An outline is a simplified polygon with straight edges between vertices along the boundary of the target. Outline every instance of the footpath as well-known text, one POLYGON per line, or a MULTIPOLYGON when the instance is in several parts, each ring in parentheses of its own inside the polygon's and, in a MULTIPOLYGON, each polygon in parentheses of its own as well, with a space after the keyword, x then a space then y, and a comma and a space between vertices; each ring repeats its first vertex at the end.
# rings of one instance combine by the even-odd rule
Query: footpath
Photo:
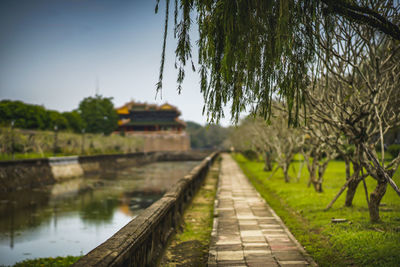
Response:
POLYGON ((239 167, 229 154, 222 154, 221 172, 220 174, 214 216, 215 216, 209 253, 208 266, 212 267, 217 266, 283 266, 287 267, 302 266, 316 266, 315 262, 306 253, 303 248, 289 231, 282 221, 252 186, 239 167))

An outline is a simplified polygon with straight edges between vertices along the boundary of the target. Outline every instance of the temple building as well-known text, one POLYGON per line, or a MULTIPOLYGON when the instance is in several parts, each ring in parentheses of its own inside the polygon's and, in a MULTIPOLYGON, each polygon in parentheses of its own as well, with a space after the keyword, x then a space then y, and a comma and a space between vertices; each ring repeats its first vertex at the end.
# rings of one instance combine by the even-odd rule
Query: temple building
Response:
POLYGON ((179 133, 185 130, 186 126, 185 122, 178 118, 182 113, 175 107, 167 103, 159 106, 154 104, 140 103, 132 101, 117 109, 116 110, 119 117, 117 132, 128 134, 143 133, 151 133, 174 132, 179 133))

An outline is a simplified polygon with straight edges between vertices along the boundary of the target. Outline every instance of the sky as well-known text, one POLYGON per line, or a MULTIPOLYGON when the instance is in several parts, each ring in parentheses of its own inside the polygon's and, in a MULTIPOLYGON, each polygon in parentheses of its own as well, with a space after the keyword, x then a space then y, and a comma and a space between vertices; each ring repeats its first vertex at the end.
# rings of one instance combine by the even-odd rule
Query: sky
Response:
MULTIPOLYGON (((181 119, 194 121, 204 125, 208 119, 202 113, 204 101, 200 92, 199 77, 188 65, 182 93, 177 94, 177 72, 174 67, 175 57, 174 52, 176 42, 173 37, 173 19, 170 19, 162 97, 156 97, 156 84, 159 72, 164 24, 165 1, 161 1, 158 15, 154 13, 156 0, 0 0, 0 99, 20 100, 27 103, 42 105, 49 109, 61 111, 70 111, 77 108, 82 98, 99 94, 106 97, 113 97, 113 104, 118 107, 132 100, 160 104, 167 102, 178 107, 182 113, 181 119)), ((193 51, 196 63, 197 46, 195 47, 196 33, 194 29, 193 51)), ((220 121, 225 127, 230 124, 230 115, 220 121)), ((225 109, 225 113, 229 115, 229 109, 225 109)))

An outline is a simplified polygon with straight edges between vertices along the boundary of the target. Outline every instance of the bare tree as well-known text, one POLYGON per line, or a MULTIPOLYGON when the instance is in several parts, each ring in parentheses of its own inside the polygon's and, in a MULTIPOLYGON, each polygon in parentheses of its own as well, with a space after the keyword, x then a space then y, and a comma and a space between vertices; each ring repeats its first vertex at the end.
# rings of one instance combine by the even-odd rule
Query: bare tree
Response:
MULTIPOLYGON (((333 31, 321 36, 320 46, 329 53, 319 55, 313 87, 306 95, 309 102, 315 111, 315 119, 336 129, 345 136, 350 144, 354 144, 360 172, 365 168, 370 176, 378 182, 374 191, 370 194, 369 207, 371 222, 379 221, 379 205, 389 183, 400 196, 400 190, 391 178, 400 164, 400 155, 396 156, 390 163, 386 164, 384 160, 384 135, 390 129, 400 124, 400 95, 398 91, 400 87, 400 44, 367 27, 347 23, 339 18, 337 23, 338 27, 333 31), (379 142, 381 146, 381 158, 379 158, 375 148, 379 142)), ((398 11, 386 7, 383 1, 376 1, 374 8, 379 9, 388 16, 398 16, 398 11)), ((316 25, 316 30, 324 26, 316 25)))
POLYGON ((309 179, 308 186, 313 185, 316 192, 323 192, 323 186, 322 188, 324 174, 328 166, 329 162, 337 156, 335 149, 331 146, 327 145, 330 143, 322 141, 327 134, 320 130, 322 128, 310 127, 310 122, 305 130, 306 132, 304 143, 301 149, 301 152, 305 159, 309 173, 309 179))
POLYGON ((302 144, 303 139, 303 135, 300 129, 288 128, 288 117, 287 113, 279 110, 277 110, 276 116, 271 119, 270 123, 266 122, 260 118, 254 121, 252 132, 255 132, 254 140, 259 140, 256 142, 264 142, 266 150, 263 152, 274 155, 274 159, 277 164, 277 168, 281 168, 284 174, 285 182, 289 182, 290 178, 288 173, 290 165, 296 153, 298 153, 302 144))
POLYGON ((268 140, 264 134, 260 133, 262 127, 264 126, 265 122, 259 118, 255 118, 250 116, 241 121, 240 126, 237 126, 231 134, 230 139, 236 150, 241 151, 251 150, 255 152, 264 159, 264 171, 272 171, 273 159, 274 155, 273 150, 268 140), (262 124, 261 128, 255 125, 262 124))
MULTIPOLYGON (((326 169, 328 162, 339 155, 344 160, 345 164, 346 181, 345 185, 334 199, 328 206, 328 210, 347 187, 347 192, 345 206, 352 206, 352 202, 358 185, 367 175, 361 175, 361 170, 358 153, 354 145, 350 144, 348 138, 344 136, 340 128, 341 127, 332 127, 332 122, 327 123, 320 119, 319 115, 319 110, 324 108, 325 102, 312 101, 307 103, 308 105, 305 120, 307 123, 303 126, 304 130, 308 137, 305 141, 305 145, 302 149, 302 153, 306 160, 310 176, 309 186, 312 182, 318 193, 318 184, 321 184, 315 178, 315 174, 318 167, 319 160, 315 161, 310 155, 314 155, 318 158, 323 158, 321 171, 322 175, 326 169), (353 167, 353 172, 351 176, 351 164, 353 167)), ((319 99, 322 92, 316 90, 309 90, 307 93, 308 98, 319 99)), ((322 180, 322 178, 317 179, 322 180)))

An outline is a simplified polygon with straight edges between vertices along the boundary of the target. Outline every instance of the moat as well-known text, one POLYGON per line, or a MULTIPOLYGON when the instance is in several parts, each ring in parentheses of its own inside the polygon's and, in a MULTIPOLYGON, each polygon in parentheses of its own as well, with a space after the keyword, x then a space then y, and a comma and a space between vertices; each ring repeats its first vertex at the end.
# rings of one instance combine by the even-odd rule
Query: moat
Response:
POLYGON ((71 255, 84 255, 110 237, 146 208, 157 200, 178 180, 190 171, 199 162, 195 161, 187 161, 183 162, 160 162, 152 163, 139 167, 133 167, 116 171, 112 171, 95 176, 77 178, 53 185, 38 189, 20 191, 0 195, 0 265, 11 265, 21 260, 42 257, 51 257, 71 255))

